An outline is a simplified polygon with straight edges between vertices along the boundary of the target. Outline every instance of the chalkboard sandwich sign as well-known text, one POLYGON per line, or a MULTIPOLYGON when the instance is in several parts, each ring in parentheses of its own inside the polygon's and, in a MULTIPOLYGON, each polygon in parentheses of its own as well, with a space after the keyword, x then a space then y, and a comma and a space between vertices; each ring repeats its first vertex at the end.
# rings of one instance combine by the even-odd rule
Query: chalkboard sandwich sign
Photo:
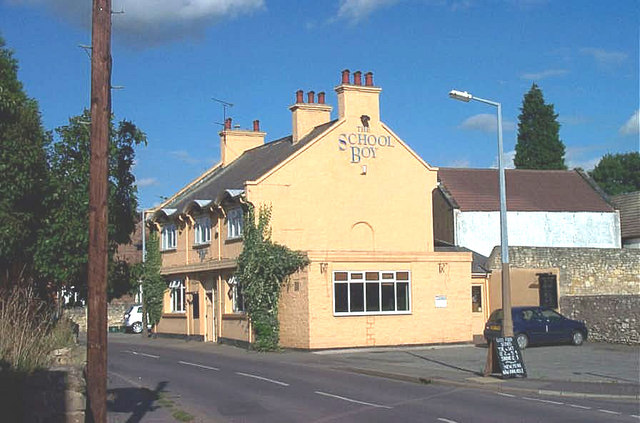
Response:
POLYGON ((495 355, 498 361, 501 373, 503 378, 523 377, 527 376, 525 367, 520 349, 514 337, 496 337, 492 343, 494 347, 495 355))

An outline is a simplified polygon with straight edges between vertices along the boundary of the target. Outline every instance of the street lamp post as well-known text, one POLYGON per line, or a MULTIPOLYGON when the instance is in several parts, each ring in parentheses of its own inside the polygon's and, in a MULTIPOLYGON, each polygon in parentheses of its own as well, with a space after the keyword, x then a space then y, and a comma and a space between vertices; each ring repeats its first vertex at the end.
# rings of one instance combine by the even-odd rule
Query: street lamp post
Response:
POLYGON ((498 147, 499 181, 500 211, 501 254, 502 266, 501 276, 502 280, 502 304, 503 314, 502 335, 505 337, 513 337, 513 324, 511 312, 511 296, 508 245, 507 222, 505 177, 503 151, 502 122, 502 118, 501 103, 476 97, 465 91, 452 90, 449 93, 450 98, 465 102, 473 100, 497 107, 498 147))

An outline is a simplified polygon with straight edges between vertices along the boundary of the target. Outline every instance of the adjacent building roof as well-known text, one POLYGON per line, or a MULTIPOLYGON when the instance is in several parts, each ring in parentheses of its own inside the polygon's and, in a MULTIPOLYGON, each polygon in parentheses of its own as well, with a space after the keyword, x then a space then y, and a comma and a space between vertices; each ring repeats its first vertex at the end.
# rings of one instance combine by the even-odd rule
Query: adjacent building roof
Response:
POLYGON ((190 187, 174 197, 167 203, 162 206, 166 209, 175 209, 182 214, 190 204, 207 199, 212 199, 218 202, 227 195, 233 197, 242 192, 246 181, 256 180, 267 173, 332 126, 337 121, 334 120, 315 127, 311 132, 294 144, 291 135, 246 151, 239 157, 225 167, 218 166, 190 187))
MULTIPOLYGON (((584 172, 577 170, 568 171, 556 170, 530 170, 508 169, 505 171, 506 179, 507 210, 514 211, 582 212, 615 212, 604 195, 584 172)), ((465 211, 499 211, 499 177, 497 169, 440 168, 438 174, 440 188, 453 207, 465 211)))
POLYGON ((434 250, 437 252, 472 252, 472 273, 486 273, 488 272, 486 264, 488 259, 488 257, 482 255, 476 252, 465 247, 456 246, 448 242, 436 239, 434 242, 434 250))
POLYGON ((611 197, 612 201, 620 212, 621 235, 623 239, 626 238, 636 238, 640 237, 640 191, 622 194, 611 197))

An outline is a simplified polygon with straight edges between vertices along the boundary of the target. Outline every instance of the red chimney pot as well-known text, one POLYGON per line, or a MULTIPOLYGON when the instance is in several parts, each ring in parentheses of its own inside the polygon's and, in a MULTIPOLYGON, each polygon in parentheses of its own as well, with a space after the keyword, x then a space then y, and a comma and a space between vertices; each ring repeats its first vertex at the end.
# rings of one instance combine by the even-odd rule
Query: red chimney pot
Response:
POLYGON ((318 103, 321 104, 325 104, 325 92, 319 92, 318 95, 318 103))
POLYGON ((227 118, 224 123, 224 129, 226 130, 230 130, 232 126, 232 120, 231 118, 227 118))
POLYGON ((308 99, 308 103, 311 104, 315 103, 314 97, 315 93, 314 91, 310 91, 307 93, 308 99))
POLYGON ((304 103, 303 96, 303 90, 300 90, 296 91, 296 103, 304 103))
POLYGON ((365 85, 368 86, 373 86, 373 73, 371 72, 367 72, 365 75, 365 85))
POLYGON ((259 120, 254 120, 253 123, 253 131, 255 132, 259 132, 260 130, 259 120))
POLYGON ((358 71, 354 72, 354 85, 361 86, 362 84, 361 71, 358 71))
POLYGON ((346 69, 342 71, 342 84, 349 84, 350 82, 350 71, 347 69, 346 69))

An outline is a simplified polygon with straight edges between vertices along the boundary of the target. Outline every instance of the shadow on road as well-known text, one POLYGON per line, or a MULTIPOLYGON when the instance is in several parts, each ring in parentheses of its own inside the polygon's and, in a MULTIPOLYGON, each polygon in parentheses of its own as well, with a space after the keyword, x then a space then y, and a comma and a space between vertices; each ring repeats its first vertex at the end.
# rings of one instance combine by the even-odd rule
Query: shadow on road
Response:
POLYGON ((161 393, 165 392, 164 390, 168 382, 160 382, 154 390, 143 388, 121 388, 111 389, 107 391, 107 408, 108 412, 123 413, 131 413, 130 417, 125 421, 128 423, 135 423, 140 422, 147 413, 155 410, 161 406, 155 405, 155 401, 159 399, 161 393))
POLYGON ((425 357, 408 351, 404 351, 408 354, 414 357, 430 362, 446 367, 460 371, 466 372, 472 374, 482 376, 482 372, 475 371, 457 366, 440 361, 425 357))

